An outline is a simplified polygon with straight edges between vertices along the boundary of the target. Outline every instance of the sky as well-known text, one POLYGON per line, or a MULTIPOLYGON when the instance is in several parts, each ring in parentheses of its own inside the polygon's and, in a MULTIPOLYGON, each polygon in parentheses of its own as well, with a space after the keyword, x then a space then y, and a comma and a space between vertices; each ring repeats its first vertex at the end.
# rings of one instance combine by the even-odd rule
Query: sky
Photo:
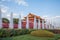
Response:
POLYGON ((0 0, 0 6, 2 10, 2 17, 4 17, 9 18, 12 11, 13 13, 13 17, 15 18, 19 18, 20 13, 22 15, 22 19, 25 15, 26 16, 30 13, 37 15, 48 20, 48 21, 52 20, 54 24, 54 22, 58 23, 56 24, 60 26, 60 0, 0 0))

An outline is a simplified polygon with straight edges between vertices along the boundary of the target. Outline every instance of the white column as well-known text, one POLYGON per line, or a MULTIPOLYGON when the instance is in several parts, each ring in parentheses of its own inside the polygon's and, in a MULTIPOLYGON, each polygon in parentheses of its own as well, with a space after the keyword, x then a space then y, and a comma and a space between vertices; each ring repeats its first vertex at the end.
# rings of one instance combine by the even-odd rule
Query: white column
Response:
POLYGON ((38 21, 38 29, 41 29, 40 20, 39 18, 38 21))
POLYGON ((44 29, 44 20, 42 18, 42 29, 44 29))
POLYGON ((52 30, 54 25, 53 24, 53 20, 51 18, 51 26, 50 26, 52 30))
POLYGON ((37 29, 37 25, 36 22, 37 24, 36 20, 36 16, 34 16, 34 24, 33 29, 37 29))
POLYGON ((13 27, 13 13, 11 13, 10 20, 9 28, 12 29, 13 29, 14 25, 13 27))
POLYGON ((29 20, 27 15, 26 24, 26 29, 29 29, 29 20))
POLYGON ((21 19, 21 15, 19 15, 19 20, 18 29, 22 29, 21 19))
POLYGON ((50 21, 50 29, 53 29, 53 22, 51 18, 50 21))
POLYGON ((49 29, 51 29, 51 24, 50 26, 51 22, 51 19, 49 22, 49 29))
POLYGON ((0 30, 2 27, 2 16, 1 7, 0 10, 0 30))
POLYGON ((48 28, 47 23, 47 19, 45 19, 45 26, 47 30, 48 28))

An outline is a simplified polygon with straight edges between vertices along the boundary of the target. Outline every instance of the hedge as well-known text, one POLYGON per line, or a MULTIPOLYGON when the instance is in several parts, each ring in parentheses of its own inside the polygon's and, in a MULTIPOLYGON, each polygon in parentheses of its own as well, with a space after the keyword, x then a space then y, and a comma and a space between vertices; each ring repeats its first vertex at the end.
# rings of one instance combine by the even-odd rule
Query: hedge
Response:
POLYGON ((3 37, 9 37, 21 35, 29 34, 31 32, 27 29, 0 29, 0 38, 3 37))

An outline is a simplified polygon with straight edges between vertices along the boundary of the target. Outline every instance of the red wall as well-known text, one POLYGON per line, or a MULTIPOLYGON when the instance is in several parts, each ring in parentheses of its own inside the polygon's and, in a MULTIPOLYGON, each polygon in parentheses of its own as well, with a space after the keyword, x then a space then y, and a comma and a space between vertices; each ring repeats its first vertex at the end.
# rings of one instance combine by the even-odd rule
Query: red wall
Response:
MULTIPOLYGON (((9 24, 7 23, 3 23, 2 26, 3 24, 3 28, 9 28, 9 24)), ((29 24, 29 28, 32 29, 33 29, 34 24, 30 22, 29 24)), ((26 22, 22 22, 22 28, 25 29, 26 27, 26 22)), ((14 28, 18 28, 18 24, 14 24, 14 26, 13 24, 14 28)), ((42 29, 42 24, 40 24, 40 25, 42 29)), ((38 24, 37 23, 37 25, 38 25, 38 24)))

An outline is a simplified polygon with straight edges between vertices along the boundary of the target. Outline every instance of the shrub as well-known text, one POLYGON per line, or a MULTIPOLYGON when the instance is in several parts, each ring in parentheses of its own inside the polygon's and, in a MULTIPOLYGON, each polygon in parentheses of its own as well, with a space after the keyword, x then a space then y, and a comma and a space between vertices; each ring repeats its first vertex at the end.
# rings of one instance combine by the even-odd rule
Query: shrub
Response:
POLYGON ((20 35, 21 31, 19 28, 17 31, 16 29, 16 34, 17 36, 20 35))
POLYGON ((29 34, 29 30, 27 29, 0 29, 0 37, 8 37, 21 35, 29 34))
POLYGON ((7 29, 5 31, 5 35, 6 37, 10 37, 11 34, 10 33, 11 30, 7 29))
POLYGON ((19 34, 18 30, 10 29, 0 29, 0 37, 8 37, 15 36, 19 35, 19 34))
POLYGON ((11 33, 10 36, 16 36, 16 32, 13 28, 10 32, 11 33))
POLYGON ((21 35, 29 34, 32 30, 24 29, 0 29, 0 37, 8 37, 21 35))
POLYGON ((12 36, 16 36, 20 35, 21 31, 20 29, 15 30, 17 29, 13 29, 10 31, 11 35, 12 36))
POLYGON ((0 29, 0 35, 1 33, 0 37, 10 37, 10 30, 6 29, 0 29))
POLYGON ((37 31, 34 29, 29 29, 29 34, 33 31, 37 31))
POLYGON ((2 29, 0 29, 0 37, 2 37, 2 29))
POLYGON ((29 30, 27 29, 22 29, 20 35, 28 34, 29 32, 29 30))
POLYGON ((55 39, 56 40, 60 40, 60 36, 56 36, 55 39))
POLYGON ((44 37, 53 37, 54 35, 54 33, 44 30, 35 30, 37 31, 33 31, 32 30, 31 35, 35 36, 44 37))
POLYGON ((7 36, 6 32, 7 34, 6 30, 2 30, 2 37, 6 37, 7 36))

